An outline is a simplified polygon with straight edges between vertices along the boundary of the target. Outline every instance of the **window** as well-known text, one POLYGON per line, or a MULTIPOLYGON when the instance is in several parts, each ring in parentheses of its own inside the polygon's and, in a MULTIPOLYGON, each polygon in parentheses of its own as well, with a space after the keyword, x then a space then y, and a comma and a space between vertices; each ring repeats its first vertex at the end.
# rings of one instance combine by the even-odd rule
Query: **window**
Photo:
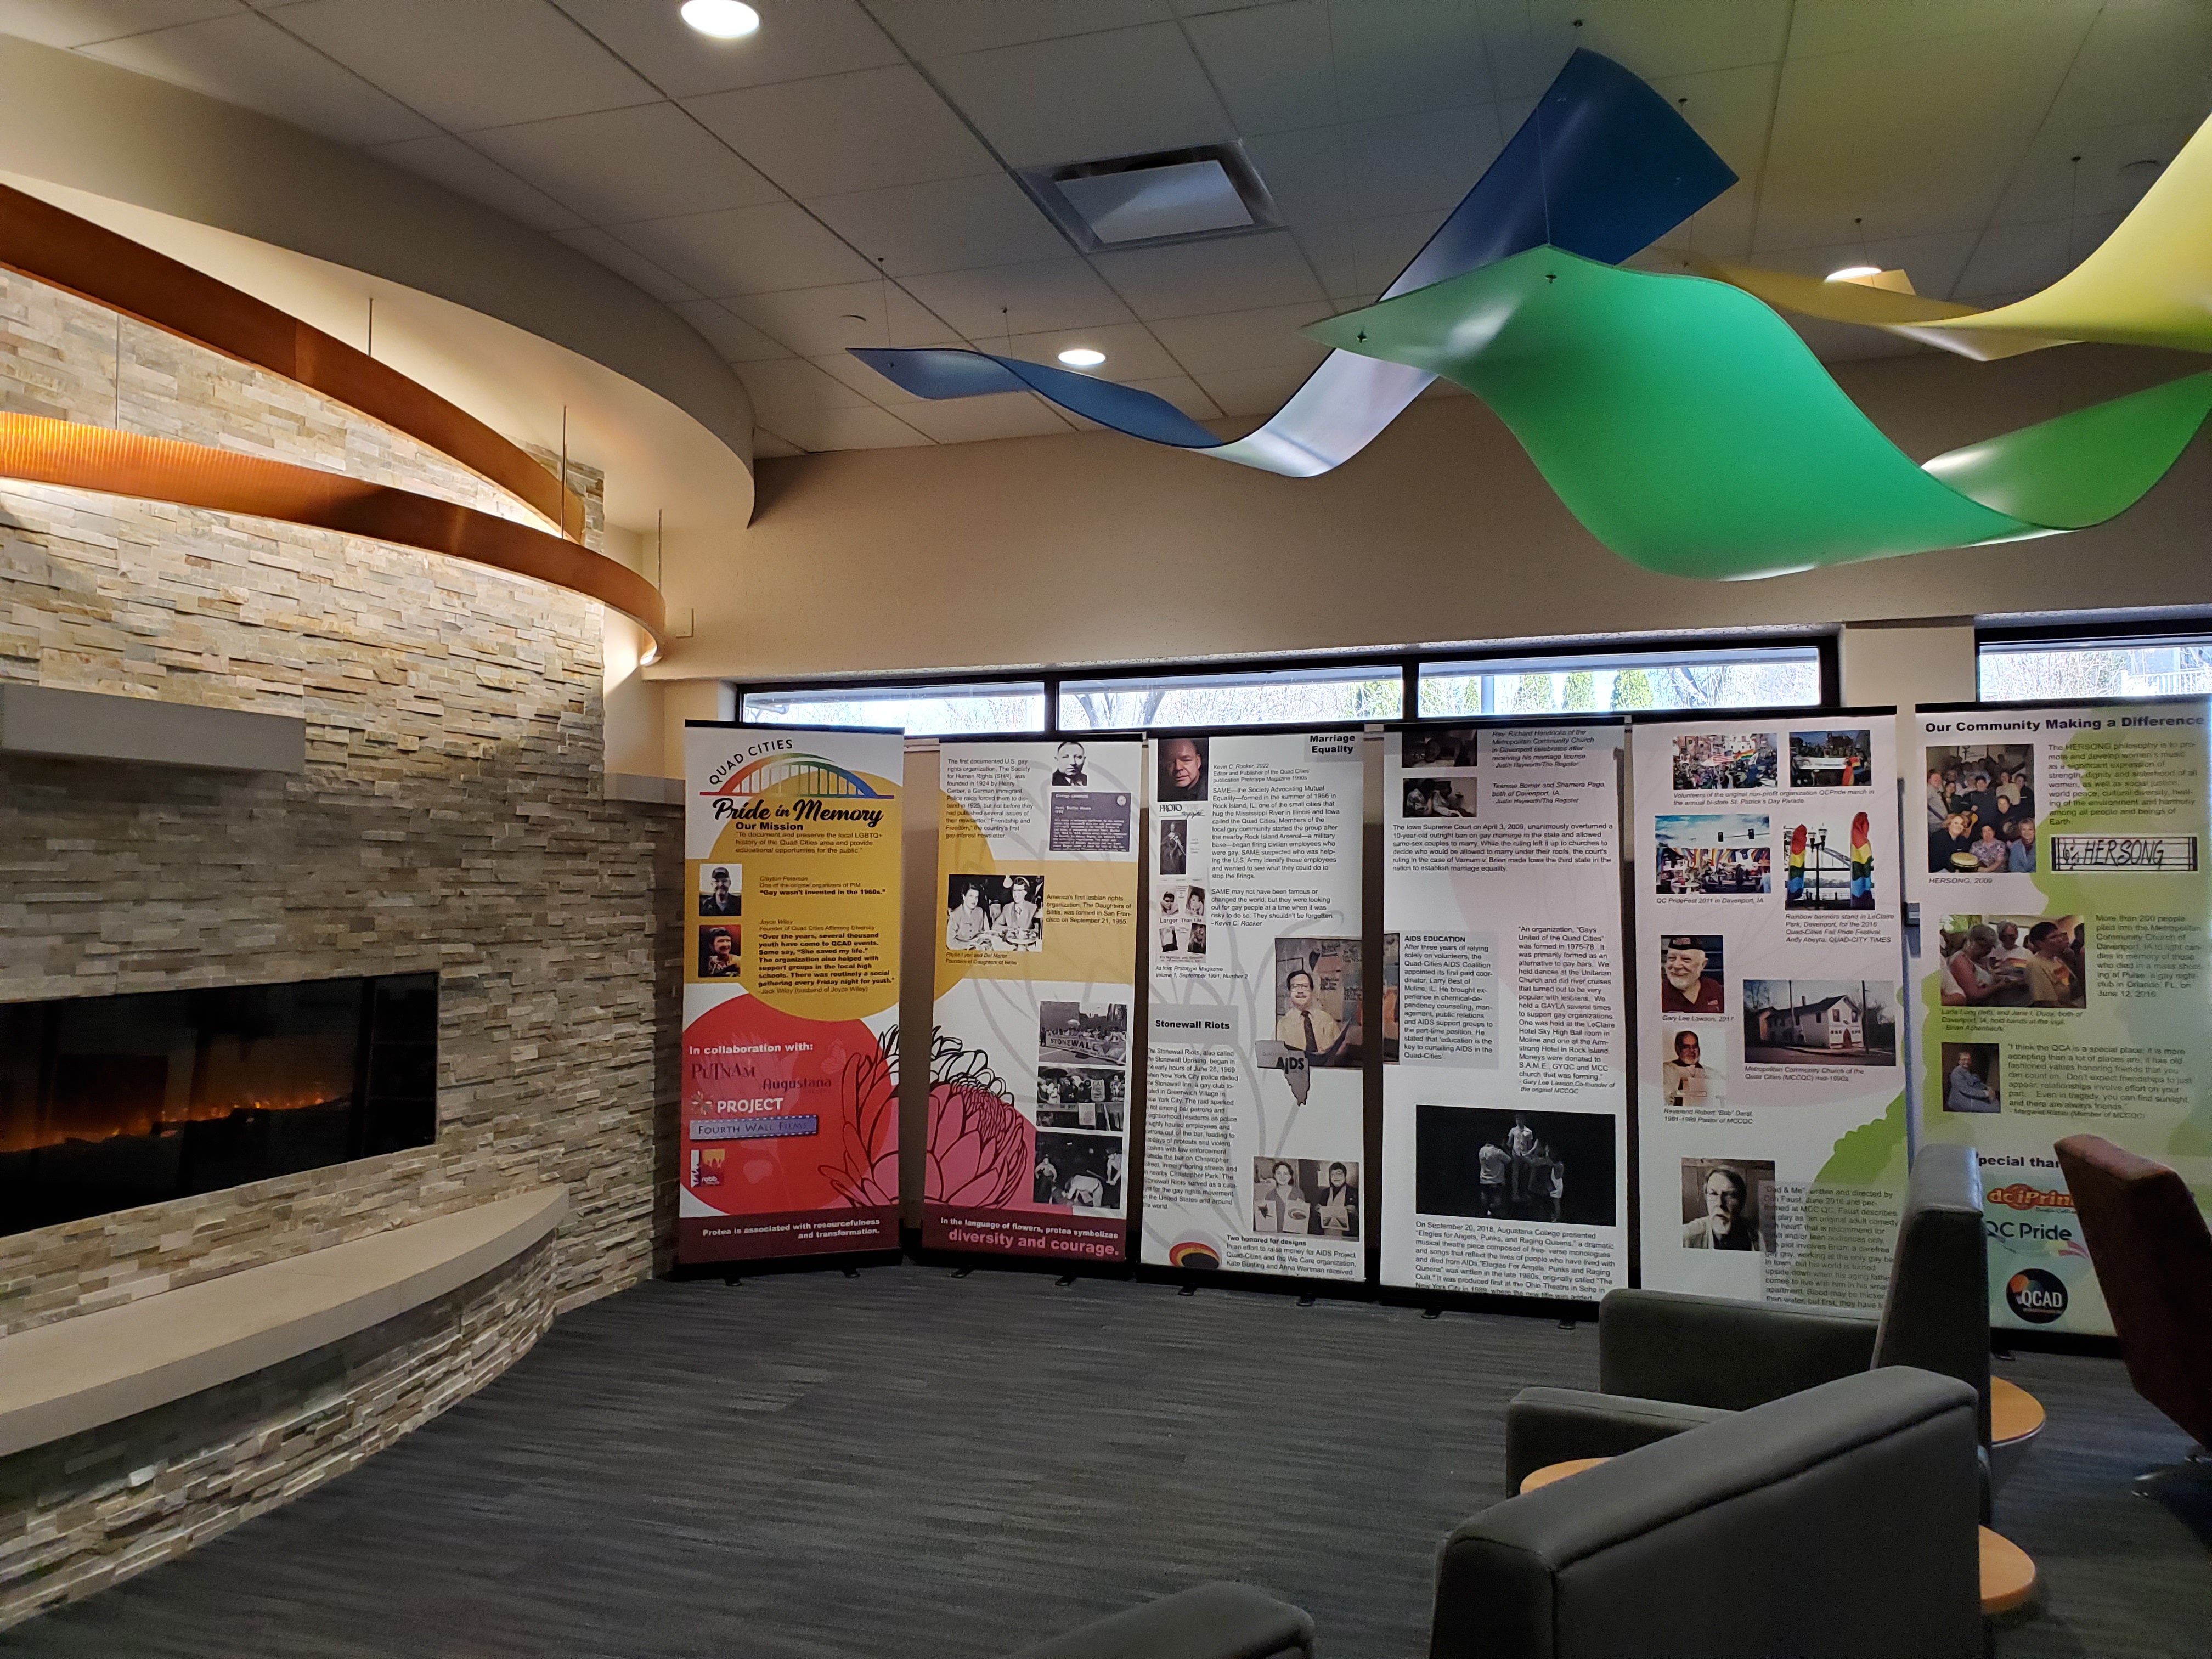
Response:
POLYGON ((2212 694, 2212 634, 2092 639, 1998 640, 1981 642, 1978 648, 1978 696, 1987 702, 2021 702, 2082 698, 2124 698, 2212 694))
POLYGON ((1644 653, 1618 652, 1423 664, 1419 672, 1419 712, 1425 717, 1466 714, 1509 716, 1555 713, 1646 712, 1680 709, 1817 706, 1822 702, 1820 650, 1816 645, 1644 653))
POLYGON ((1386 720, 1401 717, 1404 681, 1400 665, 1392 663, 1261 672, 1063 680, 1059 693, 1059 725, 1063 731, 1386 720))
POLYGON ((866 726, 903 729, 910 736, 1037 732, 1045 730, 1047 702, 1045 684, 1036 680, 952 684, 809 688, 780 692, 748 691, 741 701, 742 717, 748 721, 774 724, 866 726))

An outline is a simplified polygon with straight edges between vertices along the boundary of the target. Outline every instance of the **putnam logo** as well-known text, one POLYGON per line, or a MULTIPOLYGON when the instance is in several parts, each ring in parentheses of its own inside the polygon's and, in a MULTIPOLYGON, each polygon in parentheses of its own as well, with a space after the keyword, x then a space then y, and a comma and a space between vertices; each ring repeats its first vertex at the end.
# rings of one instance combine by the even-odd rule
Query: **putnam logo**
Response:
POLYGON ((2038 1267, 2019 1271, 2008 1281, 2005 1292, 2008 1306, 2017 1317, 2028 1324, 2048 1324, 2062 1317, 2068 1307, 2068 1295, 2064 1284, 2056 1275, 2038 1267))
POLYGON ((750 762, 732 774, 718 787, 700 792, 704 798, 754 797, 781 786, 796 785, 794 793, 802 797, 886 799, 860 776, 822 757, 805 754, 777 754, 750 762))
POLYGON ((1209 1240, 1186 1237, 1171 1245, 1168 1253, 1169 1264, 1173 1267, 1200 1269, 1218 1269, 1221 1265, 1221 1255, 1218 1246, 1209 1240))
POLYGON ((2033 1187, 2023 1182, 2015 1182, 1985 1192, 1985 1203, 2000 1204, 2014 1210, 2060 1209, 2071 1210, 2075 1207, 2069 1194, 2033 1187))

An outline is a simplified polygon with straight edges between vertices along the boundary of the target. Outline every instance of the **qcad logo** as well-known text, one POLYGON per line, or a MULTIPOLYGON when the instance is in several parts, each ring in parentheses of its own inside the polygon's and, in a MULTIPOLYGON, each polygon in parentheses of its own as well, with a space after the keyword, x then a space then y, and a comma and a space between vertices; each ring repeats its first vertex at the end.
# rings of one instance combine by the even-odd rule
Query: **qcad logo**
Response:
POLYGON ((2006 1299, 2012 1312, 2024 1322, 2033 1324, 2046 1324, 2059 1319, 2066 1310, 2069 1297, 2064 1285, 2056 1275, 2039 1268, 2027 1268, 2015 1273, 2006 1284, 2006 1299))

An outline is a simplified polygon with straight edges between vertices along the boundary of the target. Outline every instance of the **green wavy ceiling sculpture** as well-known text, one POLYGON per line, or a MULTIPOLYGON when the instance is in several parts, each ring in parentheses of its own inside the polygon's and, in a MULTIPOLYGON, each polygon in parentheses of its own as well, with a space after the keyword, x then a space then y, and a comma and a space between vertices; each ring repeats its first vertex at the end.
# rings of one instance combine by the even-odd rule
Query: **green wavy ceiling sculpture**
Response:
POLYGON ((1612 550, 1648 569, 1702 579, 1765 577, 1819 566, 2039 536, 2099 524, 2132 505, 2165 474, 2212 410, 2212 372, 2201 373, 1915 464, 1865 416, 1777 312, 1741 288, 1700 277, 1629 271, 1541 246, 1479 270, 1305 329, 1322 344, 1447 376, 1486 402, 1506 422, 1565 506, 1612 550))

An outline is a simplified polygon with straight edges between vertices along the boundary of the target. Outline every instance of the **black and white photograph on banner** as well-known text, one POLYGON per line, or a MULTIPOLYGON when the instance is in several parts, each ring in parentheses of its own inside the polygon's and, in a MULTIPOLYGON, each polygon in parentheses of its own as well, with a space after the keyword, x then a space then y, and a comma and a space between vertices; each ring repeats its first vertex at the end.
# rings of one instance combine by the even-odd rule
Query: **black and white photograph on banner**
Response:
POLYGON ((1358 1067, 1362 1062, 1361 942, 1356 939, 1297 937, 1278 939, 1274 944, 1274 1038, 1284 1048, 1303 1054, 1310 1066, 1358 1067))
POLYGON ((1162 886, 1158 890, 1156 920, 1159 955, 1202 958, 1206 951, 1206 902, 1205 888, 1200 885, 1178 884, 1162 886))
POLYGON ((1662 1103, 1674 1109, 1720 1104, 1725 1098, 1726 1088, 1720 1053, 1726 1029, 1668 1026, 1656 1033, 1662 1056, 1661 1071, 1662 1103))
POLYGON ((1871 732, 1866 728, 1796 731, 1789 734, 1790 781, 1793 788, 1863 788, 1871 785, 1871 732))
POLYGON ((1361 1237, 1358 1161, 1261 1157, 1255 1159, 1252 1230, 1256 1234, 1292 1234, 1356 1241, 1361 1237))
POLYGON ((1125 1164, 1124 1142, 1121 1135, 1042 1133, 1036 1136, 1036 1156, 1033 1173, 1032 1200, 1037 1204, 1115 1211, 1121 1210, 1125 1164))
POLYGON ((947 918, 945 939, 945 950, 955 951, 1034 951, 1042 950, 1045 896, 1042 878, 1036 873, 956 874, 947 880, 947 918))
POLYGON ((1477 816, 1472 780, 1433 775, 1404 777, 1400 816, 1407 818, 1472 818, 1477 816))
POLYGON ((1943 965, 1938 983, 1942 1005, 1956 1007, 2081 1009, 2086 1006, 2089 965, 2085 918, 2076 914, 2048 918, 2032 915, 1958 914, 1944 916, 1936 934, 1943 965))
POLYGON ((1724 936, 1711 934, 1668 934, 1660 940, 1661 1011, 1662 1014, 1716 1015, 1727 1013, 1724 936))
POLYGON ((1158 839, 1158 874, 1163 877, 1182 877, 1189 873, 1190 841, 1194 825, 1186 817, 1172 817, 1161 819, 1158 839))
POLYGON ((1120 1131, 1125 1127, 1127 1084, 1122 1071, 1042 1066, 1039 1069, 1036 1121, 1040 1127, 1096 1131, 1120 1131))
POLYGON ((1942 1082, 1942 1109, 1948 1113, 1996 1114, 2002 1111, 2001 1069, 2001 1044, 1988 1042, 1944 1042, 1939 1046, 1942 1082))
POLYGON ((1765 894, 1771 890, 1772 862, 1771 817, 1758 813, 1698 813, 1654 817, 1657 895, 1707 896, 1765 894))
POLYGON ((1571 1225, 1613 1226, 1616 1219, 1615 1115, 1423 1103, 1415 1109, 1415 1209, 1420 1214, 1571 1225))
POLYGON ((1874 910, 1876 907, 1876 887, 1869 814, 1839 807, 1814 814, 1785 817, 1783 821, 1785 908, 1791 910, 1874 910))
POLYGON ((1776 1253, 1777 1245, 1771 1218, 1776 1166, 1772 1160, 1686 1158, 1681 1160, 1682 1244, 1685 1249, 1776 1253))
POLYGON ((1118 1068, 1127 1066, 1128 1053, 1129 1009, 1126 1003, 1086 1004, 1066 1000, 1044 1000, 1039 1005, 1039 1065, 1079 1067, 1103 1066, 1118 1068))
POLYGON ((1747 978, 1742 981, 1744 1061, 1746 1065, 1832 1065, 1888 1066, 1897 1064, 1899 1005, 1893 982, 1747 978))
POLYGON ((736 918, 742 915, 742 866, 733 864, 720 863, 701 866, 698 914, 701 917, 736 918))
POLYGON ((1087 749, 1082 741, 1071 738, 1064 740, 1056 746, 1054 769, 1050 778, 1051 786, 1056 788, 1088 787, 1087 749))
POLYGON ((1673 785, 1676 792, 1762 789, 1777 788, 1779 783, 1777 736, 1771 732, 1723 732, 1679 735, 1674 739, 1673 785))
POLYGON ((1158 741, 1157 800, 1164 803, 1194 803, 1207 801, 1210 781, 1209 738, 1204 736, 1165 738, 1158 741))
POLYGON ((1401 765, 1407 770, 1435 770, 1474 769, 1478 764, 1478 728, 1470 726, 1411 727, 1402 733, 1401 765))
POLYGON ((702 926, 698 928, 698 976, 709 979, 735 979, 742 972, 739 957, 742 941, 742 927, 733 924, 702 926))

